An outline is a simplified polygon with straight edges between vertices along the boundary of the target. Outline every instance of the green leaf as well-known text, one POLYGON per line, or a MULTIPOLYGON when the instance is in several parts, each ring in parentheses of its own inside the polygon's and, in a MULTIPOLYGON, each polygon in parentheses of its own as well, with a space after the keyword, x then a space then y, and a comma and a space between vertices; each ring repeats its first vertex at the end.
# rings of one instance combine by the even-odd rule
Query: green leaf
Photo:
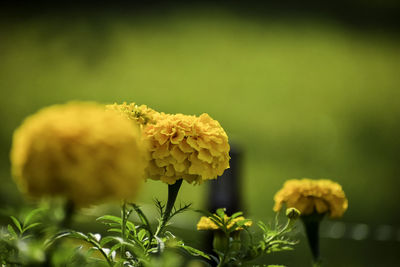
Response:
POLYGON ((24 223, 23 224, 25 228, 30 222, 35 215, 40 212, 46 210, 46 208, 39 208, 35 209, 29 212, 26 216, 24 220, 24 223))
POLYGON ((88 239, 89 241, 89 237, 86 235, 80 232, 75 231, 71 231, 70 233, 70 237, 71 237, 87 241, 88 239))
POLYGON ((34 236, 32 235, 25 235, 20 239, 23 240, 28 239, 34 236))
POLYGON ((233 219, 235 218, 243 215, 243 212, 240 211, 235 213, 230 217, 233 219))
POLYGON ((128 221, 127 220, 126 225, 129 231, 132 231, 136 236, 136 227, 132 222, 128 221))
POLYGON ((125 244, 122 243, 118 243, 113 246, 111 248, 108 254, 109 256, 112 255, 112 252, 118 249, 123 245, 125 244))
POLYGON ((163 217, 165 205, 159 200, 156 197, 154 200, 156 208, 157 208, 159 213, 160 217, 163 217))
POLYGON ((149 233, 150 236, 153 236, 152 230, 149 222, 147 218, 143 212, 140 208, 140 207, 135 204, 132 204, 132 206, 137 214, 139 218, 143 224, 145 228, 149 233))
POLYGON ((86 241, 90 240, 89 239, 86 235, 80 232, 74 231, 65 231, 58 233, 54 236, 50 238, 45 241, 45 246, 48 247, 52 244, 57 240, 64 237, 69 237, 79 239, 86 241))
POLYGON ((227 227, 225 227, 226 225, 223 220, 224 219, 222 219, 219 217, 213 214, 210 215, 212 216, 207 217, 212 221, 221 229, 225 229, 227 227))
POLYGON ((28 230, 37 226, 41 224, 42 223, 37 222, 39 223, 33 223, 24 228, 22 233, 23 233, 28 230))
POLYGON ((200 256, 205 258, 211 260, 210 256, 209 256, 205 253, 199 250, 189 246, 183 245, 179 246, 193 256, 200 256))
POLYGON ((122 233, 122 230, 117 228, 111 228, 106 230, 109 232, 113 232, 122 233))
POLYGON ((142 241, 146 235, 147 230, 143 229, 142 229, 138 232, 137 236, 140 241, 142 241))
POLYGON ((114 237, 110 236, 105 236, 107 237, 103 237, 100 242, 100 244, 102 247, 108 243, 112 241, 114 241, 114 237))
POLYGON ((223 208, 218 209, 216 210, 216 214, 221 218, 224 219, 224 218, 226 214, 225 213, 225 209, 223 208))
POLYGON ((19 221, 14 216, 10 216, 10 217, 13 221, 15 225, 18 229, 20 232, 21 234, 22 232, 22 227, 19 221))
POLYGON ((120 226, 122 222, 122 219, 118 217, 110 215, 105 215, 103 216, 102 216, 96 219, 96 220, 100 221, 103 220, 107 220, 115 222, 119 224, 120 226))
POLYGON ((8 230, 10 234, 13 238, 18 239, 18 236, 15 231, 13 227, 9 224, 8 225, 8 230))
POLYGON ((170 219, 178 214, 182 213, 189 209, 192 205, 191 202, 190 204, 186 204, 182 206, 181 206, 178 208, 174 207, 169 219, 170 219))

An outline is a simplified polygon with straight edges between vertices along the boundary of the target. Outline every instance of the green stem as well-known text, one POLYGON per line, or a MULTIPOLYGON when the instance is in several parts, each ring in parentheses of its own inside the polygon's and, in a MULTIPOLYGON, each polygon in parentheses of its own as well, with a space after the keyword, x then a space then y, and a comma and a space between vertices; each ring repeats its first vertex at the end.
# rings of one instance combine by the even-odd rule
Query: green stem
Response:
POLYGON ((221 267, 225 266, 225 262, 227 261, 230 251, 230 237, 226 233, 215 231, 214 236, 214 241, 213 243, 214 249, 220 250, 222 247, 223 251, 223 256, 218 265, 217 266, 217 267, 221 267))
MULTIPOLYGON (((70 200, 66 200, 66 201, 63 208, 64 210, 64 216, 61 221, 58 222, 59 229, 66 229, 70 228, 75 209, 75 204, 70 200)), ((52 246, 45 251, 45 259, 42 265, 43 266, 45 267, 52 266, 52 262, 51 261, 54 253, 59 245, 57 241, 52 246)))
POLYGON ((182 179, 178 179, 174 184, 170 185, 168 185, 168 198, 165 210, 161 219, 161 221, 156 231, 155 236, 157 236, 162 233, 167 223, 170 218, 171 212, 174 206, 178 193, 183 181, 182 179))
POLYGON ((64 208, 64 217, 60 224, 60 228, 63 229, 70 228, 72 220, 73 215, 75 210, 75 205, 72 201, 68 200, 66 201, 64 208))
POLYGON ((313 260, 313 266, 320 266, 320 259, 319 238, 319 229, 320 223, 323 218, 325 214, 312 213, 314 214, 301 216, 305 229, 310 249, 312 254, 313 260))
MULTIPOLYGON (((127 224, 126 202, 124 201, 121 208, 121 217, 122 221, 121 226, 121 236, 123 241, 125 242, 126 236, 126 222, 127 224)), ((125 247, 123 244, 120 249, 121 257, 122 258, 124 258, 125 251, 125 247)))

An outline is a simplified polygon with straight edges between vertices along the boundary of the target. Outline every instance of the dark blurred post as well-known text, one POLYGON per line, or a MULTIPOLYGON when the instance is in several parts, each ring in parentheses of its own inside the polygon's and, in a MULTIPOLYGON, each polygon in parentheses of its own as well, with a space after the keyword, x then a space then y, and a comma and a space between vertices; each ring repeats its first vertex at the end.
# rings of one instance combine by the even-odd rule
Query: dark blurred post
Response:
MULTIPOLYGON (((231 145, 230 156, 230 168, 226 170, 222 176, 215 180, 210 181, 209 188, 207 210, 214 213, 219 208, 226 208, 226 213, 230 215, 238 211, 243 211, 242 198, 242 179, 241 179, 243 155, 242 150, 236 145, 231 145)), ((204 248, 207 252, 212 253, 212 247, 213 233, 209 232, 205 241, 206 242, 204 248)))
POLYGON ((222 176, 215 180, 213 180, 208 184, 210 185, 209 194, 208 210, 211 212, 215 212, 219 208, 226 208, 226 213, 230 215, 242 209, 241 196, 241 190, 242 186, 241 181, 242 151, 235 145, 231 145, 230 156, 230 168, 226 170, 222 176))

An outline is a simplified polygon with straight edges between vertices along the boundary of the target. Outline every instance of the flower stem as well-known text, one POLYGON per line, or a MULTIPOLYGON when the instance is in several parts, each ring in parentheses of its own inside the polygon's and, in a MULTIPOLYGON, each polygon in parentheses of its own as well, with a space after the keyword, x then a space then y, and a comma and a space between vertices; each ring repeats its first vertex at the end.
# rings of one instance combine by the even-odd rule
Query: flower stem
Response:
MULTIPOLYGON (((127 219, 126 206, 126 202, 124 201, 121 208, 121 216, 122 220, 121 227, 121 236, 123 241, 125 242, 126 236, 126 227, 127 219)), ((123 244, 120 249, 121 257, 122 258, 124 258, 125 251, 125 247, 123 244)))
POLYGON ((156 231, 155 236, 157 236, 162 233, 167 223, 170 218, 171 212, 174 206, 178 193, 183 181, 183 179, 178 179, 174 184, 170 185, 168 185, 168 198, 165 210, 161 219, 161 221, 156 231))
POLYGON ((73 215, 75 210, 75 205, 72 201, 68 200, 67 200, 64 207, 64 217, 60 223, 60 228, 63 229, 70 228, 70 227, 72 220, 73 215))
MULTIPOLYGON (((58 225, 59 229, 57 230, 64 230, 70 228, 75 209, 75 204, 70 200, 66 200, 63 207, 64 212, 64 216, 61 221, 58 222, 58 225)), ((42 266, 47 267, 53 266, 52 265, 52 260, 53 254, 56 250, 59 245, 56 241, 55 244, 53 243, 52 247, 48 248, 45 252, 45 258, 43 264, 42 262, 42 266)))
POLYGON ((305 229, 308 241, 312 255, 313 259, 313 266, 320 266, 320 259, 319 238, 319 229, 320 223, 323 218, 325 214, 320 214, 314 213, 310 215, 301 216, 305 229))

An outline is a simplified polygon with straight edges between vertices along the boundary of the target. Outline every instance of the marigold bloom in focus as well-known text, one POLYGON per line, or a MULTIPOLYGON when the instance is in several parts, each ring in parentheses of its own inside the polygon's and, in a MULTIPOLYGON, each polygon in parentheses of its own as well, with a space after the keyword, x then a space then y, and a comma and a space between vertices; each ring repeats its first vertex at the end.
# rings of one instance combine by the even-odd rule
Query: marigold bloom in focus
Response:
MULTIPOLYGON (((220 229, 209 217, 203 216, 202 216, 199 221, 197 225, 197 230, 216 230, 220 229)), ((230 223, 229 222, 228 229, 229 229, 236 223, 242 221, 246 219, 242 216, 234 218, 230 223)), ((244 225, 248 227, 249 227, 252 225, 252 221, 246 221, 244 225)), ((226 216, 224 219, 225 223, 226 222, 228 221, 230 217, 226 216)), ((234 230, 243 230, 243 227, 239 227, 234 230)))
POLYGON ((137 104, 133 103, 127 104, 125 101, 123 104, 119 104, 115 103, 110 105, 106 105, 106 109, 109 110, 114 110, 122 114, 128 118, 129 119, 134 121, 140 125, 145 125, 148 123, 155 123, 156 119, 160 113, 150 108, 145 105, 142 105, 138 106, 137 104))
POLYGON ((22 191, 33 197, 62 195, 79 206, 87 205, 110 199, 130 199, 136 195, 139 186, 143 180, 146 163, 146 150, 141 139, 139 128, 123 117, 113 111, 106 111, 104 105, 77 102, 47 107, 27 118, 14 134, 11 155, 12 170, 14 178, 22 191))
POLYGON ((228 141, 228 136, 218 122, 214 120, 207 114, 203 114, 199 117, 180 114, 160 114, 155 124, 148 124, 144 129, 144 134, 150 142, 151 161, 147 170, 147 176, 152 179, 159 180, 169 184, 174 184, 177 180, 182 178, 188 182, 202 183, 205 180, 214 179, 223 174, 224 170, 229 168, 229 153, 230 147, 228 141))
POLYGON ((283 203, 286 203, 287 208, 293 207, 297 209, 301 212, 301 215, 308 215, 314 213, 314 211, 320 214, 328 213, 333 218, 341 217, 348 207, 348 201, 341 186, 339 184, 326 179, 317 180, 305 179, 298 180, 296 179, 286 181, 282 189, 276 193, 274 198, 275 202, 274 211, 279 211, 282 207, 283 203))

